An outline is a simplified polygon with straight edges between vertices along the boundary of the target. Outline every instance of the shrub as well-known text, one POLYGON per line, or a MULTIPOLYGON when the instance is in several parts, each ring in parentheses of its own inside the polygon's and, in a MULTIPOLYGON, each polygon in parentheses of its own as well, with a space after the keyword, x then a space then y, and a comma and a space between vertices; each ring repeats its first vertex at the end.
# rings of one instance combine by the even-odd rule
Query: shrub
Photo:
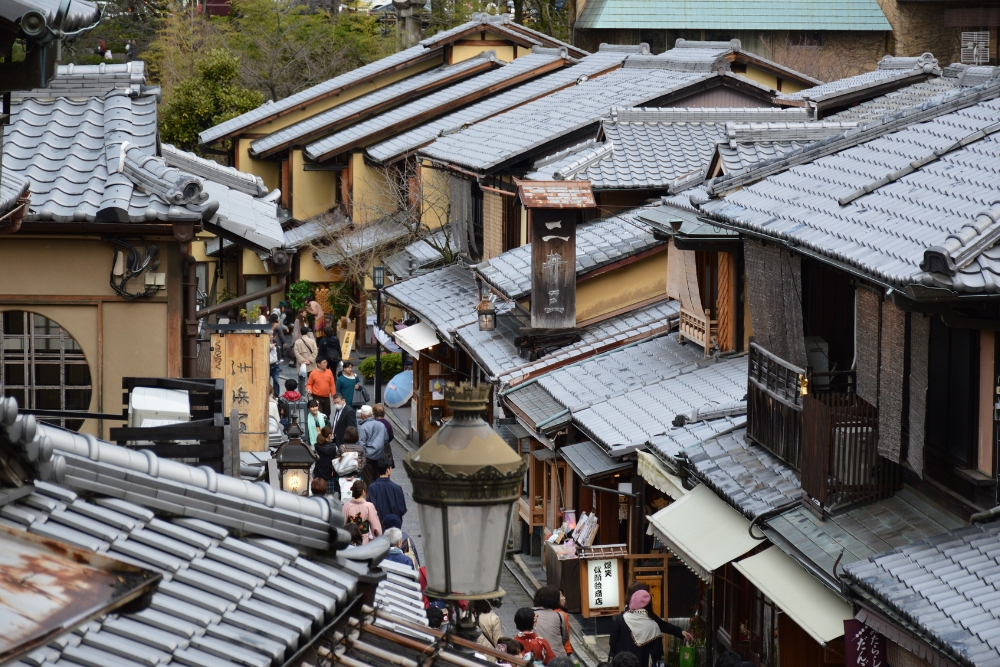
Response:
MULTIPOLYGON (((381 355, 382 375, 383 383, 402 371, 402 355, 399 353, 385 353, 381 355)), ((374 378, 375 372, 375 364, 376 358, 373 356, 363 359, 358 366, 359 372, 367 378, 374 378)))

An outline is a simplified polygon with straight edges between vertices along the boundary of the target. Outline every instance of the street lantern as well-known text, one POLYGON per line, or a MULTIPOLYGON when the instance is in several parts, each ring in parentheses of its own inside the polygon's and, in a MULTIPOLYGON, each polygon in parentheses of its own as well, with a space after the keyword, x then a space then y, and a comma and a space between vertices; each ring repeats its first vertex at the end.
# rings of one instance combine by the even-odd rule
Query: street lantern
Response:
POLYGON ((381 290, 384 286, 384 266, 379 265, 373 267, 373 285, 376 290, 381 290))
POLYGON ((309 495, 310 477, 309 470, 318 458, 312 451, 310 447, 301 441, 302 431, 298 424, 297 415, 292 415, 292 420, 286 432, 288 440, 279 447, 274 455, 279 473, 281 490, 300 495, 309 495))
POLYGON ((490 386, 464 384, 445 386, 445 399, 454 416, 416 452, 407 456, 403 463, 414 489, 413 498, 417 505, 426 553, 427 597, 447 600, 492 599, 505 595, 499 584, 513 509, 527 463, 480 417, 487 410, 490 386))
POLYGON ((479 328, 482 331, 494 331, 496 326, 496 309, 494 304, 484 293, 476 309, 479 328))

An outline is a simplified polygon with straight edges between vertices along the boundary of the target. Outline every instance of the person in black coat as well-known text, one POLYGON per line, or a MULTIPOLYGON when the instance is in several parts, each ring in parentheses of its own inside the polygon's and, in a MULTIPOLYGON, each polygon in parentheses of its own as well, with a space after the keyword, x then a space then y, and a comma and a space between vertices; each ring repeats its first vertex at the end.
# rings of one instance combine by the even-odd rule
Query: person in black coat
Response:
POLYGON ((357 427, 357 419, 355 409, 348 405, 342 394, 337 393, 332 397, 331 408, 330 423, 333 427, 334 440, 338 446, 344 445, 344 433, 349 426, 357 427))
POLYGON ((333 436, 333 429, 330 425, 326 425, 318 432, 315 447, 318 458, 315 464, 313 475, 315 479, 324 479, 330 492, 338 496, 340 487, 337 476, 333 469, 333 459, 339 456, 339 447, 335 442, 333 436))
POLYGON ((662 633, 693 641, 693 635, 679 627, 662 620, 653 612, 650 593, 645 585, 637 583, 631 587, 626 605, 627 609, 624 613, 615 617, 611 629, 609 647, 611 656, 626 652, 634 654, 638 658, 640 667, 648 667, 663 658, 663 644, 661 640, 662 633))

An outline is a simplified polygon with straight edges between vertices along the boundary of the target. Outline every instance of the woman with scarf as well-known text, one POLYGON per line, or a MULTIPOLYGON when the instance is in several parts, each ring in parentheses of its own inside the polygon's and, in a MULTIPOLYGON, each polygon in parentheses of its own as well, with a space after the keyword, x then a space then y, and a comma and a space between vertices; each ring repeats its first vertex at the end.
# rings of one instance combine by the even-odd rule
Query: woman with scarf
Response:
POLYGON ((634 589, 628 601, 628 608, 623 614, 615 617, 610 635, 610 653, 612 657, 619 653, 628 652, 634 654, 638 659, 640 667, 648 667, 663 658, 663 644, 660 637, 665 634, 689 640, 695 638, 690 633, 657 617, 652 611, 651 596, 647 589, 639 588, 635 584, 634 589))

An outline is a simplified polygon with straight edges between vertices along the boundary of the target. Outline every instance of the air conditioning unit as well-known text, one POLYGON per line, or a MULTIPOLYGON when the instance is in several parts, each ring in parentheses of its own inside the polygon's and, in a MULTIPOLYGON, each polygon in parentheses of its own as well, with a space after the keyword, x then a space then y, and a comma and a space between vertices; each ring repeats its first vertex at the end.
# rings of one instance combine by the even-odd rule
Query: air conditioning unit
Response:
POLYGON ((832 475, 837 478, 842 485, 848 487, 869 484, 873 476, 872 463, 877 458, 871 454, 876 446, 875 439, 876 431, 873 427, 851 426, 833 428, 833 466, 832 475))
POLYGON ((990 58, 989 47, 989 32, 961 32, 961 51, 960 53, 961 63, 977 66, 988 63, 990 58))
POLYGON ((148 387, 135 387, 130 394, 128 422, 129 427, 156 426, 190 421, 190 399, 187 391, 148 387))

